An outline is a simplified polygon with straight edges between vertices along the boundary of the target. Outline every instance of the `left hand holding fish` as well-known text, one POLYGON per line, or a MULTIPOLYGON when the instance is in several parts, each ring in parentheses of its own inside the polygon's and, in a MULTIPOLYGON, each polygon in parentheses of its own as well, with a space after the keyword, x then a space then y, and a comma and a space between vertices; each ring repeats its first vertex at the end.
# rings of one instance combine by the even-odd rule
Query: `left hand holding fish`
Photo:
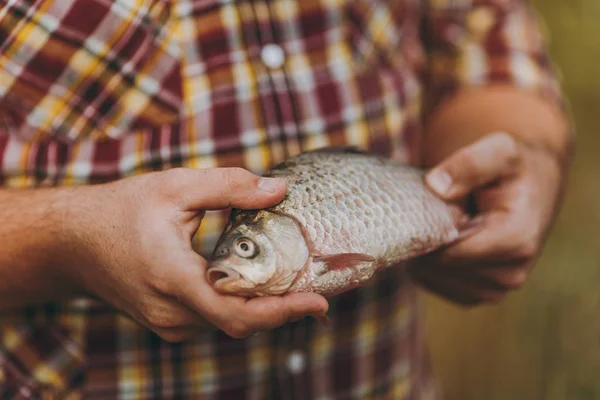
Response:
POLYGON ((530 145, 507 134, 500 133, 489 135, 456 151, 436 166, 427 176, 427 184, 443 198, 450 201, 464 201, 471 195, 476 214, 468 230, 463 233, 462 238, 447 248, 422 257, 418 264, 410 269, 412 277, 425 288, 443 297, 463 305, 473 305, 501 300, 510 292, 519 288, 525 283, 541 250, 559 203, 562 178, 562 165, 550 151, 530 145))

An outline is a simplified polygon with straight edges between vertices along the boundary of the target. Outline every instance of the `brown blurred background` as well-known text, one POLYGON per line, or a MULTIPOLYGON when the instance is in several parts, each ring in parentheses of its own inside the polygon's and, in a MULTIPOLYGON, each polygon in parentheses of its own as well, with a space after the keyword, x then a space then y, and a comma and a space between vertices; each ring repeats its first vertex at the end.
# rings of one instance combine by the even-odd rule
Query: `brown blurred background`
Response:
POLYGON ((500 305, 465 311, 428 296, 428 317, 434 365, 448 400, 577 400, 600 399, 600 131, 600 0, 534 0, 546 25, 555 62, 562 72, 566 92, 571 104, 577 131, 577 150, 566 201, 552 235, 527 285, 500 305))

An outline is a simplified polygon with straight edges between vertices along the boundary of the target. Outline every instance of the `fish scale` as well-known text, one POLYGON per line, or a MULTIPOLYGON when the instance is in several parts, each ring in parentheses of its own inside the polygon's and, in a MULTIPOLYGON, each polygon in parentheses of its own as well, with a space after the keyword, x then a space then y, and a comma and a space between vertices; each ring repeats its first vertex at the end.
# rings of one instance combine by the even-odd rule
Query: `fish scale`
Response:
POLYGON ((289 166, 283 165, 271 171, 269 176, 282 177, 288 182, 288 192, 285 200, 273 208, 275 211, 292 216, 304 227, 313 227, 307 232, 315 254, 365 253, 375 258, 389 257, 398 262, 418 250, 410 248, 413 237, 432 244, 445 243, 458 234, 455 224, 455 217, 448 206, 429 191, 423 184, 423 171, 379 157, 360 154, 337 152, 317 152, 305 153, 295 157, 289 166), (370 223, 371 229, 364 223, 367 219, 370 223))

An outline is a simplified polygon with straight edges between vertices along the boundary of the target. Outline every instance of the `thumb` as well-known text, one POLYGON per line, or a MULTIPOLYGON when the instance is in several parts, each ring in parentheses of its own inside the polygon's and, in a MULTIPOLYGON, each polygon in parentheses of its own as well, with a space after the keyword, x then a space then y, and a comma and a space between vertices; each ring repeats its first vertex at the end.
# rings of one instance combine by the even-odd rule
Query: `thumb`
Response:
POLYGON ((212 210, 225 209, 230 207, 244 209, 258 209, 270 207, 276 204, 284 198, 286 190, 286 182, 280 178, 271 178, 261 177, 241 168, 209 168, 207 169, 181 169, 177 172, 178 176, 169 177, 172 183, 176 182, 177 188, 172 193, 178 193, 182 203, 180 208, 188 210, 212 210))
POLYGON ((475 189, 513 175, 518 169, 521 159, 521 153, 519 144, 512 136, 505 133, 495 133, 486 136, 454 153, 429 172, 425 179, 430 188, 443 198, 450 200, 462 199, 475 189))

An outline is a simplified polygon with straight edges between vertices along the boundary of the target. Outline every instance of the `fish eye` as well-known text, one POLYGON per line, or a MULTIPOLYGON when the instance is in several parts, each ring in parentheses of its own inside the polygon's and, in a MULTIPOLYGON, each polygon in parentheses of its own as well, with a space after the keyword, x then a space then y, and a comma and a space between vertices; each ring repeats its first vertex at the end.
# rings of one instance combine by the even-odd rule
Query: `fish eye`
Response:
POLYGON ((253 257, 256 253, 256 247, 254 243, 250 239, 246 238, 240 238, 234 244, 236 252, 239 256, 245 258, 249 258, 253 257))

